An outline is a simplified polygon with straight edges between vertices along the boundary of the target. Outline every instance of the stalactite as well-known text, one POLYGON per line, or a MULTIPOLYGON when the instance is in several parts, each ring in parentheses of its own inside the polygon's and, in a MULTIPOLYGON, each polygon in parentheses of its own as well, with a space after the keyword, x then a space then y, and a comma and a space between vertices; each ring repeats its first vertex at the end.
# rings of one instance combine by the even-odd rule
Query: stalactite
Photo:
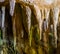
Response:
POLYGON ((0 2, 4 2, 6 0, 0 0, 0 2))
POLYGON ((3 6, 2 9, 2 26, 3 38, 3 43, 6 43, 5 34, 5 6, 3 6))
POLYGON ((31 21, 31 10, 27 5, 26 7, 26 12, 27 18, 28 30, 30 33, 31 21))
POLYGON ((59 8, 58 7, 54 7, 53 12, 53 18, 54 30, 55 42, 55 47, 57 47, 57 26, 59 13, 59 8))
POLYGON ((10 14, 12 17, 14 13, 15 3, 17 1, 14 0, 10 0, 10 14))
POLYGON ((2 11, 0 7, 0 28, 2 25, 2 11))
POLYGON ((51 4, 55 1, 53 0, 46 0, 44 1, 48 4, 51 4))
MULTIPOLYGON (((2 37, 0 41, 2 42, 0 42, 2 46, 3 45, 3 41, 5 41, 5 31, 4 27, 5 15, 5 7, 1 7, 1 11, 0 16, 1 14, 0 18, 1 22, 0 20, 1 26, 1 31, 3 32, 0 32, 1 33, 0 37, 2 37), (3 35, 2 36, 2 34, 3 34, 3 35), (3 39, 2 40, 2 38, 3 38, 3 39)), ((1 52, 1 54, 3 53, 3 49, 1 52)))
POLYGON ((51 24, 51 32, 53 32, 53 24, 51 24))
MULTIPOLYGON (((44 34, 42 32, 45 32, 42 30, 46 28, 44 27, 42 29, 42 26, 46 26, 45 25, 46 23, 44 13, 44 9, 42 9, 41 12, 41 16, 42 20, 41 24, 41 35, 44 34), (43 24, 44 22, 44 25, 43 24)), ((40 38, 43 39, 43 38, 44 37, 40 38)))
MULTIPOLYGON (((15 7, 15 2, 17 1, 13 0, 10 0, 10 15, 13 16, 15 7)), ((14 41, 14 49, 16 46, 16 30, 15 21, 15 17, 13 20, 13 29, 14 41)))
POLYGON ((41 37, 42 29, 42 21, 40 8, 36 5, 34 5, 35 12, 35 16, 36 16, 39 26, 40 32, 40 39, 41 41, 41 37))
POLYGON ((42 9, 41 12, 42 16, 42 20, 45 19, 44 9, 42 9))
POLYGON ((47 27, 48 28, 49 19, 49 15, 50 9, 45 8, 45 15, 47 27))
POLYGON ((3 44, 2 39, 2 10, 0 6, 0 46, 3 44))
POLYGON ((5 7, 3 5, 2 10, 2 29, 4 27, 5 17, 5 7))
POLYGON ((28 29, 29 41, 30 43, 29 43, 31 47, 31 42, 30 34, 31 22, 31 11, 30 7, 26 6, 26 10, 27 20, 28 29))
POLYGON ((43 26, 42 24, 43 28, 42 27, 43 31, 44 32, 45 32, 47 28, 47 23, 45 18, 43 21, 43 26))

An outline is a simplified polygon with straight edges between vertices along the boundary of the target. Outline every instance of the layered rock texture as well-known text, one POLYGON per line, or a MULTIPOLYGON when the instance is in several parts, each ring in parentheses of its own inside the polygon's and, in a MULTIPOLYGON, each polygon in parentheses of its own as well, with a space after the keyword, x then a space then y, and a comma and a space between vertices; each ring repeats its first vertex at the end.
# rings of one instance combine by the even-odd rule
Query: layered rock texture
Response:
POLYGON ((1 18, 0 16, 1 22, 0 24, 2 25, 0 26, 1 28, 3 36, 2 34, 3 39, 2 37, 3 42, 2 40, 3 44, 1 45, 3 45, 3 49, 1 49, 1 54, 3 53, 4 54, 10 54, 8 53, 13 54, 17 54, 15 53, 20 54, 59 54, 59 51, 60 49, 58 49, 60 46, 60 39, 59 41, 60 37, 60 0, 4 0, 6 1, 0 0, 0 7, 1 5, 0 9, 2 10, 0 10, 1 14, 0 12, 1 18))

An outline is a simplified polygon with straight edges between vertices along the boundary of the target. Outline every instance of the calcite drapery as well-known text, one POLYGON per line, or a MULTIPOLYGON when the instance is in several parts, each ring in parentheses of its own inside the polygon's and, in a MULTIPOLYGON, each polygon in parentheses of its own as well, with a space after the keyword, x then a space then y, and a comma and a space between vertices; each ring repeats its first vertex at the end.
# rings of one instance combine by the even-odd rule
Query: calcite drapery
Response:
MULTIPOLYGON (((47 24, 47 28, 46 28, 46 26, 44 27, 45 28, 45 31, 49 26, 48 26, 49 21, 48 20, 50 20, 50 18, 49 18, 50 8, 52 8, 53 11, 53 17, 52 17, 54 19, 53 21, 55 22, 52 23, 54 24, 54 37, 55 37, 55 43, 57 45, 57 29, 56 28, 57 28, 58 16, 59 15, 59 8, 55 9, 56 8, 56 6, 54 6, 53 5, 50 7, 49 5, 44 6, 45 5, 39 2, 37 2, 35 3, 35 2, 33 3, 32 2, 31 3, 27 1, 26 2, 23 2, 23 1, 19 1, 20 4, 18 5, 16 5, 20 7, 20 5, 23 6, 21 9, 18 8, 18 9, 15 9, 17 11, 14 13, 14 7, 15 7, 15 0, 14 1, 13 0, 11 0, 11 2, 10 2, 10 13, 12 17, 14 15, 13 19, 12 20, 13 21, 13 33, 14 33, 14 49, 17 43, 16 41, 17 41, 18 38, 18 45, 20 47, 22 46, 23 47, 21 43, 22 41, 21 41, 21 35, 23 39, 23 37, 27 37, 24 35, 24 32, 25 32, 29 34, 30 28, 31 28, 31 16, 33 15, 30 13, 33 12, 33 14, 36 16, 34 18, 36 18, 38 22, 38 25, 39 25, 39 30, 40 30, 40 40, 42 39, 42 35, 41 35, 43 30, 42 30, 42 24, 43 24, 44 19, 46 19, 46 21, 47 23, 44 23, 46 25, 47 24), (20 18, 21 18, 22 15, 22 22, 20 18), (43 8, 40 5, 41 4, 43 6, 43 8), (47 9, 47 6, 49 6, 47 9), (25 29, 26 31, 23 30, 25 29), (21 11, 21 9, 23 10, 21 11), (20 14, 22 14, 20 15, 20 14), (44 15, 44 14, 46 14, 44 15), (23 29, 23 28, 25 28, 23 29), (17 37, 17 36, 19 36, 17 37), (26 2, 27 2, 27 3, 26 2), (45 7, 46 7, 46 8, 45 7), (49 9, 48 8, 49 8, 49 9), (54 9, 53 8, 54 8, 54 9), (19 11, 20 11, 20 12, 19 11), (45 12, 44 12, 45 11, 45 12), (14 14, 15 14, 15 15, 14 14), (23 25, 22 24, 23 24, 23 25)), ((45 33, 44 37, 47 36, 45 33)), ((29 0, 29 1, 31 1, 29 0)), ((47 2, 47 3, 49 3, 47 2)), ((50 4, 52 4, 50 3, 50 4)), ((4 27, 4 25, 3 26, 4 27)), ((48 33, 46 32, 46 33, 48 33)), ((45 3, 46 4, 46 3, 45 3)), ((33 18, 33 17, 32 17, 33 18)), ((4 22, 3 22, 4 23, 4 22)), ((51 26, 52 27, 52 26, 51 26)), ((28 35, 27 35, 28 36, 28 35)), ((27 38, 26 38, 27 39, 27 38)), ((25 39, 24 39, 25 40, 25 39)), ((46 40, 46 39, 45 40, 46 40)))
MULTIPOLYGON (((42 27, 43 19, 46 18, 47 23, 47 27, 48 29, 48 24, 49 16, 50 8, 52 8, 52 9, 56 7, 54 5, 48 8, 46 7, 45 9, 45 7, 40 9, 40 5, 39 7, 40 4, 37 0, 38 4, 36 3, 37 4, 33 3, 34 4, 27 3, 28 5, 25 5, 30 7, 33 6, 34 13, 36 17, 39 24, 40 32, 40 38, 41 38, 42 31, 42 27), (44 14, 44 10, 45 12, 45 17, 44 14), (32 6, 28 6, 30 5, 31 5, 32 6), (42 11, 42 12, 41 13, 41 11, 42 11)), ((49 5, 48 2, 47 2, 48 5, 45 6, 49 6, 49 5)), ((44 5, 43 3, 42 6, 44 5)), ((27 11, 25 12, 28 13, 27 11)), ((27 10, 29 9, 25 9, 27 10)), ((27 0, 27 2, 28 2, 28 1, 27 0)), ((24 3, 24 2, 23 1, 23 3, 24 3)), ((53 2, 52 1, 52 3, 53 3, 53 2)), ((50 4, 51 4, 51 3, 50 2, 50 4)), ((29 27, 30 27, 30 26, 29 25, 29 27)), ((40 39, 40 40, 41 40, 42 39, 40 39)), ((46 3, 45 3, 45 4, 46 4, 46 3)))

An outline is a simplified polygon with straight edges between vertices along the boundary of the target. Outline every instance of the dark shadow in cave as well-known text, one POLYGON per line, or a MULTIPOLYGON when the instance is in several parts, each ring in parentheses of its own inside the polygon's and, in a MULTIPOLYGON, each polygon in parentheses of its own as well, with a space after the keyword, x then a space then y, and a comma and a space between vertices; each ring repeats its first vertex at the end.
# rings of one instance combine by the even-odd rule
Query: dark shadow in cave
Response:
POLYGON ((5 35, 6 33, 5 37, 6 35, 7 44, 10 45, 11 45, 12 39, 13 41, 13 37, 12 24, 12 15, 11 17, 10 13, 9 9, 10 11, 9 5, 10 4, 8 4, 5 9, 5 35))

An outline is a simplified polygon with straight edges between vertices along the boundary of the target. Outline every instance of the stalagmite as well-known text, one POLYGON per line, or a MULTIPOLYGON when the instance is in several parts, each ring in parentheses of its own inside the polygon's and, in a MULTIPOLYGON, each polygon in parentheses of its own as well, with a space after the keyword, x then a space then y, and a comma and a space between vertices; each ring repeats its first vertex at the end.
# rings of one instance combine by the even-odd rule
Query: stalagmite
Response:
POLYGON ((35 13, 35 15, 39 24, 40 34, 40 39, 41 41, 41 37, 42 29, 42 23, 41 12, 40 8, 36 5, 34 5, 35 13))
POLYGON ((14 0, 10 0, 10 14, 12 17, 14 13, 15 3, 17 1, 14 0))
POLYGON ((59 13, 59 7, 55 7, 53 10, 53 18, 54 30, 55 41, 55 45, 57 48, 57 26, 59 13))

